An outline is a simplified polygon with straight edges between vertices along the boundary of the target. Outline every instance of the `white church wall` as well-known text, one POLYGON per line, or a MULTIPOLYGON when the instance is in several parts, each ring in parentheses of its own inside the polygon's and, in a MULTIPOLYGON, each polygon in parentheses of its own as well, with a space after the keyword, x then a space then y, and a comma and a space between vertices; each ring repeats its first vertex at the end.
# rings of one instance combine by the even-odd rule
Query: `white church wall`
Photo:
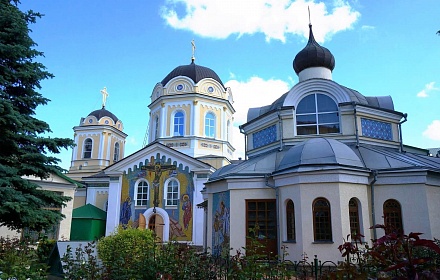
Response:
POLYGON ((233 184, 229 184, 230 192, 230 213, 235 213, 230 216, 230 229, 231 233, 230 242, 230 247, 234 249, 230 253, 235 256, 236 250, 240 249, 244 253, 241 248, 246 246, 246 236, 248 235, 246 225, 246 200, 259 199, 275 199, 275 190, 265 186, 264 182, 242 182, 235 185, 233 184), (240 189, 234 189, 234 187, 240 187, 240 189))
MULTIPOLYGON (((440 209, 440 187, 438 186, 426 186, 425 189, 426 189, 427 197, 428 213, 428 217, 419 217, 422 219, 429 219, 429 224, 430 222, 431 229, 430 233, 432 238, 440 239, 440 222, 438 210, 435 209, 440 209)), ((424 234, 422 238, 427 238, 424 234)))
MULTIPOLYGON (((424 184, 404 184, 400 185, 375 185, 375 208, 376 224, 384 224, 383 213, 383 204, 389 199, 395 199, 400 203, 404 233, 408 234, 411 232, 419 232, 424 233, 423 238, 432 239, 430 228, 429 217, 429 211, 427 197, 428 194, 424 184)), ((384 234, 384 230, 378 229, 377 232, 377 236, 380 237, 384 234)))

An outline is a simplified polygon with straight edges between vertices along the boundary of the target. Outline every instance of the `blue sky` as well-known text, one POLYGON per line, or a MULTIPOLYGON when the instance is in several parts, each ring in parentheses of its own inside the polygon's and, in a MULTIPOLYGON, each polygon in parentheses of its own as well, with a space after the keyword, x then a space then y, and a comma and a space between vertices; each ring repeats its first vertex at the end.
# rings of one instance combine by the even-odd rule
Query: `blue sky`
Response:
MULTIPOLYGON (((127 134, 126 156, 141 149, 148 123, 148 106, 153 88, 175 67, 191 63, 191 39, 196 41, 196 63, 213 69, 227 86, 231 87, 235 102, 235 127, 245 122, 248 108, 269 104, 297 83, 298 79, 292 68, 293 57, 306 45, 308 33, 308 6, 310 10, 315 38, 332 52, 337 63, 332 76, 337 83, 357 90, 365 96, 392 95, 396 111, 408 114, 408 120, 403 126, 403 139, 405 144, 425 148, 440 147, 440 36, 435 34, 440 28, 440 0, 343 1, 265 0, 126 0, 122 1, 58 0, 22 0, 19 6, 22 10, 32 9, 46 15, 30 27, 33 31, 30 35, 38 45, 37 49, 44 52, 45 57, 40 59, 55 78, 43 81, 41 93, 52 101, 48 105, 37 108, 37 117, 49 123, 53 132, 50 136, 73 138, 73 127, 79 125, 80 119, 101 106, 101 89, 106 86, 109 94, 106 107, 122 120, 127 134)), ((237 150, 236 157, 242 156, 243 136, 237 132, 233 143, 237 150)), ((62 160, 62 167, 68 170, 72 151, 65 151, 56 156, 62 160)))

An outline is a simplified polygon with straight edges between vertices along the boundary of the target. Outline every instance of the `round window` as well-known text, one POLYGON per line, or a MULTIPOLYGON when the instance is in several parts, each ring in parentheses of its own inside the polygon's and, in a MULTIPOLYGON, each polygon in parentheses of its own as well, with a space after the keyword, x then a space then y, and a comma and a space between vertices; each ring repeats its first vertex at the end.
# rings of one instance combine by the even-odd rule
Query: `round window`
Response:
POLYGON ((208 86, 208 92, 211 93, 214 91, 214 88, 210 86, 209 88, 208 86))
POLYGON ((107 120, 105 120, 105 124, 109 124, 109 121, 107 120))
POLYGON ((183 89, 183 85, 182 84, 178 84, 180 85, 177 85, 176 89, 179 91, 181 91, 183 89))
POLYGON ((88 122, 91 123, 94 121, 91 119, 89 119, 88 122))

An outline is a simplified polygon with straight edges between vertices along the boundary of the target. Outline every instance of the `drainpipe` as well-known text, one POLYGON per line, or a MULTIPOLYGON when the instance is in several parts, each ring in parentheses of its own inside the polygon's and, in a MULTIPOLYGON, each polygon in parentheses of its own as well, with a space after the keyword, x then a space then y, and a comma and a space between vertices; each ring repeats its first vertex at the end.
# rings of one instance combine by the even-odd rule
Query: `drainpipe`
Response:
POLYGON ((354 103, 354 108, 355 128, 356 144, 356 148, 360 147, 359 146, 359 133, 357 120, 357 116, 356 103, 354 103))
MULTIPOLYGON (((375 212, 375 207, 374 200, 375 202, 374 191, 374 184, 376 183, 377 179, 378 171, 376 170, 372 170, 373 179, 370 183, 371 191, 371 203, 372 219, 372 223, 374 227, 376 225, 375 212)), ((373 228, 373 239, 375 240, 377 239, 377 235, 376 228, 373 228)))
POLYGON ((269 183, 269 179, 271 176, 271 174, 265 174, 265 182, 266 186, 271 188, 275 190, 276 196, 276 221, 277 239, 277 250, 280 250, 281 246, 280 245, 281 242, 279 236, 280 238, 280 234, 279 215, 279 188, 278 188, 273 184, 269 183))
POLYGON ((248 159, 247 158, 247 138, 243 128, 241 127, 243 126, 239 126, 240 134, 241 132, 244 136, 244 142, 245 144, 244 153, 245 151, 244 160, 248 159))
MULTIPOLYGON (((283 133, 282 122, 280 114, 280 111, 279 111, 278 112, 279 126, 280 136, 279 134, 280 140, 280 144, 279 151, 282 151, 283 149, 283 133)), ((278 110, 280 110, 282 108, 278 108, 278 110)))
POLYGON ((405 113, 403 114, 404 120, 400 122, 399 123, 399 134, 400 140, 399 138, 400 142, 400 151, 403 152, 404 152, 403 147, 402 132, 401 125, 405 122, 407 121, 407 113, 405 113))

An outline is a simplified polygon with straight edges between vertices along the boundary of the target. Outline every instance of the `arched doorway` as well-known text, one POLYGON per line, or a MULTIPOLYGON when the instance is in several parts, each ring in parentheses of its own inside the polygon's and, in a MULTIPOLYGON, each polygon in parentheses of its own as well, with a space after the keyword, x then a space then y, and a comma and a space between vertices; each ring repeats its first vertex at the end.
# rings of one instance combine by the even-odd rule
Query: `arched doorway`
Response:
POLYGON ((156 214, 155 214, 151 216, 148 222, 148 228, 156 233, 157 238, 160 239, 157 241, 163 241, 164 226, 165 224, 163 219, 160 215, 156 214))

